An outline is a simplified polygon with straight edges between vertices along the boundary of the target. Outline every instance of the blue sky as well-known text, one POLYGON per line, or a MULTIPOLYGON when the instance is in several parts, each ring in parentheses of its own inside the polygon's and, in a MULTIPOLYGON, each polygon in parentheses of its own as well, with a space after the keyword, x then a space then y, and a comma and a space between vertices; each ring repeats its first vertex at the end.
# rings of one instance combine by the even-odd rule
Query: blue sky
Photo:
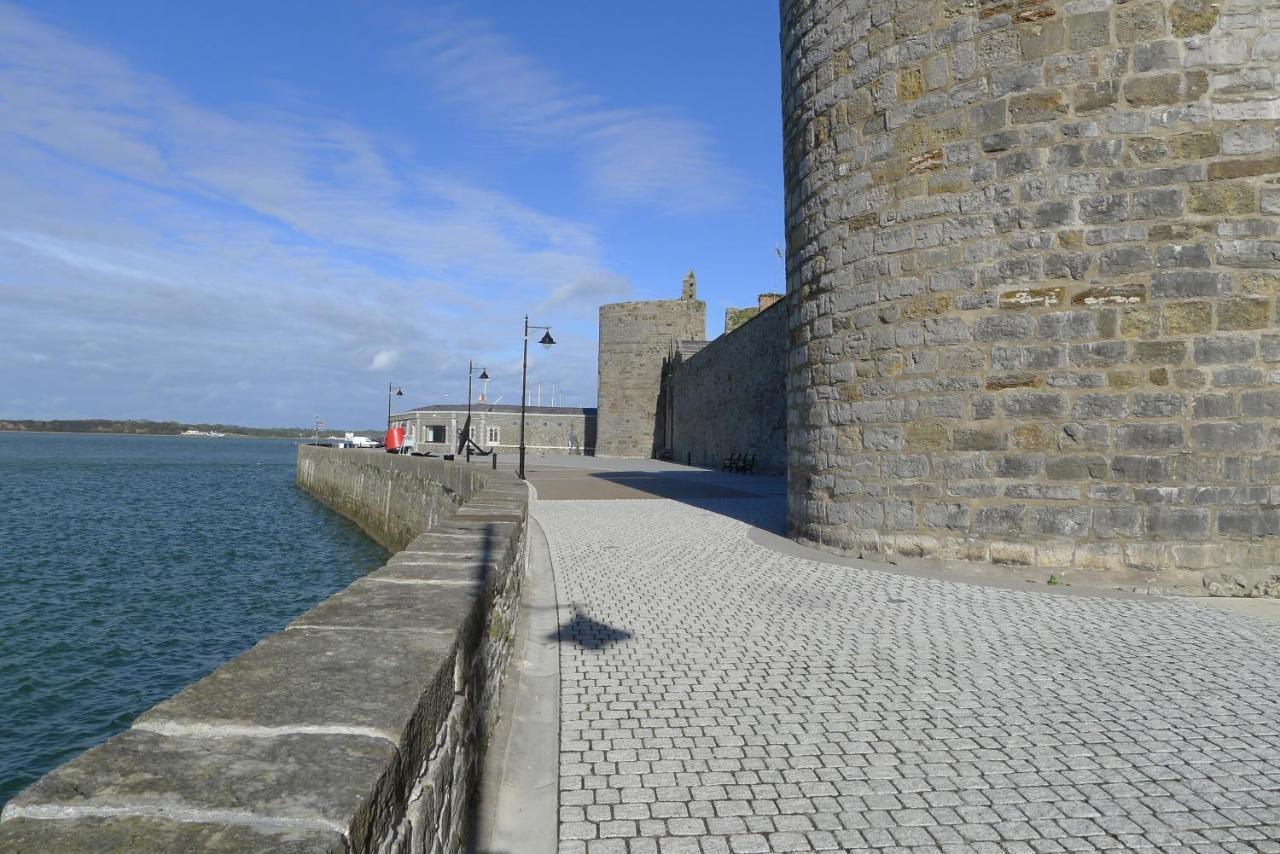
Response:
POLYGON ((491 399, 518 403, 522 315, 553 327, 557 348, 531 348, 531 382, 561 389, 566 404, 595 405, 596 307, 604 302, 675 297, 685 270, 696 269, 712 336, 721 331, 724 308, 782 287, 774 247, 783 239, 776 4, 720 0, 626 4, 472 2, 468 4, 308 2, 0 2, 0 361, 0 418, 130 417, 301 426, 319 414, 332 425, 376 426, 384 415, 387 382, 404 386, 407 404, 464 400, 468 358, 488 367, 491 399))

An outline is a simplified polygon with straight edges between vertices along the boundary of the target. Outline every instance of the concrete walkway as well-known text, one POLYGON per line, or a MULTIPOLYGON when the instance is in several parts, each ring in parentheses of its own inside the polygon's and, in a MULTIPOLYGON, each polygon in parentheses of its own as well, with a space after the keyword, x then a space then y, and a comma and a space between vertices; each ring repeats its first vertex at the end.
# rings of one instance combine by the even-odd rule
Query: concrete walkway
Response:
POLYGON ((670 467, 582 461, 531 463, 529 475, 540 495, 533 512, 547 536, 560 614, 559 849, 564 854, 848 850, 1035 852, 1105 850, 1280 852, 1280 622, 1217 610, 1198 600, 1051 593, 1015 585, 970 584, 853 561, 833 560, 765 534, 781 524, 780 482, 670 467))

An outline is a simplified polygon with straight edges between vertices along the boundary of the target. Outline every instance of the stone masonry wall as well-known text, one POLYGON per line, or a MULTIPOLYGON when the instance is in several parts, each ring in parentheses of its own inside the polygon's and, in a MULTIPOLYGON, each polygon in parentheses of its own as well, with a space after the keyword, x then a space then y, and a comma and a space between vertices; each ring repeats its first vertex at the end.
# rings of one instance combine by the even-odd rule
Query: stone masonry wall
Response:
POLYGON ((491 472, 480 466, 454 465, 439 459, 416 458, 417 464, 408 466, 398 461, 398 456, 381 450, 346 449, 342 454, 330 454, 309 446, 299 446, 297 481, 311 494, 356 523, 368 534, 391 552, 399 551, 417 536, 454 512, 484 487, 491 472))
POLYGON ((740 326, 714 340, 694 354, 669 366, 665 381, 673 459, 677 462, 719 467, 724 459, 735 453, 755 454, 757 473, 782 474, 786 468, 786 315, 784 303, 776 303, 756 314, 740 326))
POLYGON ((470 805, 487 731, 495 721, 501 680, 510 658, 527 552, 527 487, 509 475, 420 458, 303 446, 299 448, 298 483, 366 527, 381 542, 403 546, 385 566, 349 586, 198 682, 140 716, 130 729, 51 772, 9 802, 0 816, 0 850, 7 852, 173 851, 268 852, 386 852, 454 854, 466 848, 470 805), (440 515, 436 487, 467 502, 440 515), (421 498, 408 492, 424 484, 434 497, 421 498))
POLYGON ((1135 574, 1158 583, 1204 585, 1211 592, 1276 593, 1280 511, 1280 344, 1276 299, 1280 286, 1280 98, 1280 4, 1258 0, 1071 0, 782 0, 784 146, 788 237, 790 525, 797 538, 839 550, 927 555, 1135 574))
POLYGON ((598 417, 597 454, 603 456, 648 458, 654 454, 660 442, 656 434, 658 403, 663 363, 669 352, 672 340, 703 340, 706 333, 706 305, 693 295, 690 281, 686 279, 685 290, 689 297, 675 300, 619 303, 601 306, 599 316, 598 417))

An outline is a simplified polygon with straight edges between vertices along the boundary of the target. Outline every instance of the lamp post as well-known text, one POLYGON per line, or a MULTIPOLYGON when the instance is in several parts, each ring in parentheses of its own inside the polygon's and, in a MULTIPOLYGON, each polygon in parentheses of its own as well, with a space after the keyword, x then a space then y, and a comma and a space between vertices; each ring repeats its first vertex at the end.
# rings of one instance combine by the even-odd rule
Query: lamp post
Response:
POLYGON ((524 320, 524 334, 521 399, 520 436, 519 446, 518 477, 523 480, 525 476, 525 459, 526 455, 525 440, 525 424, 527 385, 527 369, 529 333, 530 329, 544 329, 544 334, 538 343, 547 349, 556 343, 551 335, 549 326, 531 326, 527 314, 524 320))
POLYGON ((388 387, 387 408, 387 430, 391 430, 391 401, 394 390, 394 396, 403 396, 403 391, 401 387, 396 387, 390 382, 388 387))
MULTIPOLYGON (((474 363, 469 360, 468 375, 468 384, 467 411, 466 418, 462 432, 466 435, 460 440, 459 447, 459 452, 462 452, 465 446, 468 461, 469 461, 470 451, 469 444, 471 440, 470 432, 471 426, 472 380, 474 372, 474 363)), ((479 378, 487 383, 490 378, 486 370, 482 368, 479 378)))

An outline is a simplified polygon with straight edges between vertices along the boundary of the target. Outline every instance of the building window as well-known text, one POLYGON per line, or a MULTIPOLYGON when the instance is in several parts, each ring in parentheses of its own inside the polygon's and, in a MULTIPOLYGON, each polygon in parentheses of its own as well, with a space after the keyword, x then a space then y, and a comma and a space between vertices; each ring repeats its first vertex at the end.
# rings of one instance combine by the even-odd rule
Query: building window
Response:
POLYGON ((487 429, 487 444, 492 445, 500 444, 500 428, 497 426, 489 426, 487 429))
POLYGON ((440 444, 445 444, 447 434, 445 426, 441 425, 431 425, 426 428, 427 441, 431 443, 440 444))

